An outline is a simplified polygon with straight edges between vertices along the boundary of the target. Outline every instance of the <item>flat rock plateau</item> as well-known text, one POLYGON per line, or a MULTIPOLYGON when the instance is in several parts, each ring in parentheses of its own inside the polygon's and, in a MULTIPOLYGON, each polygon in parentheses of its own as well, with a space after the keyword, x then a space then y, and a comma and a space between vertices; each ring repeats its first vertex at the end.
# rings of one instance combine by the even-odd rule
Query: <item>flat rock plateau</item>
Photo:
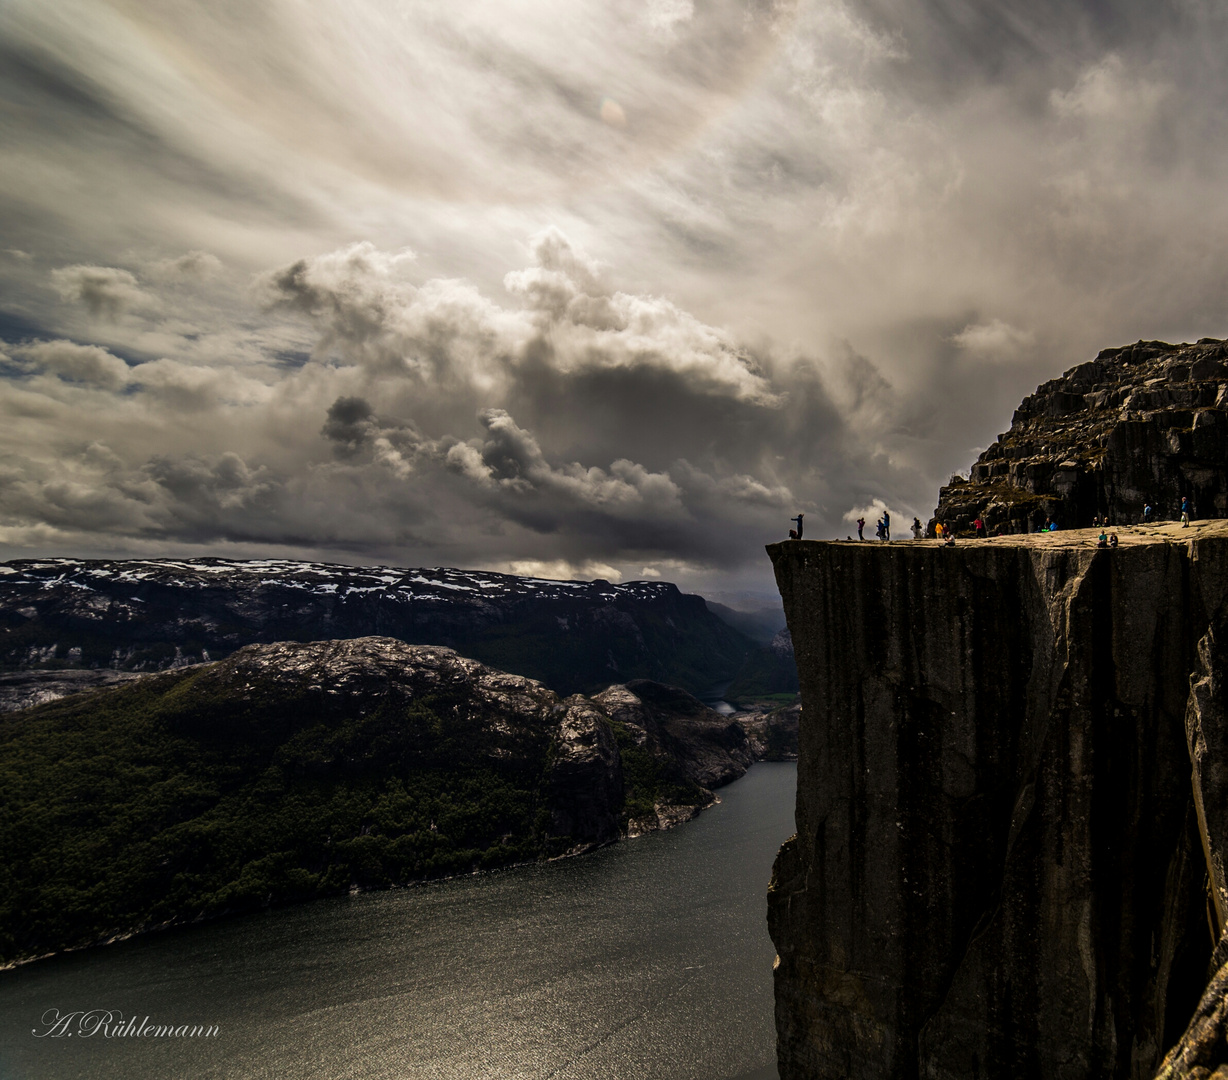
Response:
POLYGON ((959 536, 953 545, 923 539, 881 543, 789 541, 768 546, 796 655, 803 709, 799 743, 797 832, 780 850, 769 894, 769 928, 779 956, 775 973, 779 1068, 782 1080, 956 1080, 1228 1077, 1228 666, 1228 379, 1224 343, 1207 338, 1192 346, 1150 342, 1108 351, 1039 388, 1019 408, 1009 430, 941 494, 936 517, 959 536), (1100 528, 1069 528, 1107 517, 1119 546, 1100 547, 1100 528), (1182 496, 1193 501, 1195 518, 1187 528, 1176 522, 1182 496), (997 537, 965 538, 978 514, 997 537), (1046 515, 1058 519, 1062 531, 1032 532, 1046 515), (1139 525, 1146 504, 1167 523, 1139 525))
POLYGON ((797 834, 781 850, 769 898, 771 933, 778 949, 777 1008, 781 1076, 795 1078, 1145 1077, 1156 1073, 1169 1049, 1208 1069, 1228 1062, 1222 998, 1194 1034, 1184 1033, 1215 973, 1228 904, 1228 736, 1219 650, 1228 639, 1228 521, 1124 531, 1117 550, 1100 549, 1090 529, 942 545, 933 540, 872 544, 790 541, 769 547, 794 640, 802 689, 797 834))

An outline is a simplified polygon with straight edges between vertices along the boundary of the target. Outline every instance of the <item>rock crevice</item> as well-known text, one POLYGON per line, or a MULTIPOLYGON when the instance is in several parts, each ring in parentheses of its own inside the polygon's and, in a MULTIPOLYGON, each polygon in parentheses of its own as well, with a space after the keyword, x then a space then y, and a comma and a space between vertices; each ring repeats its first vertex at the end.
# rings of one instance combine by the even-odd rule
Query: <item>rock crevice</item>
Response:
POLYGON ((1215 938, 1208 929, 1204 878, 1210 866, 1219 933, 1227 907, 1221 848, 1228 835, 1228 736, 1216 679, 1228 586, 1228 527, 1205 527, 1181 543, 1182 530, 1127 537, 1117 551, 1097 549, 1094 534, 996 540, 945 549, 928 544, 868 545, 791 541, 769 547, 795 648, 803 698, 796 836, 781 849, 769 898, 769 924, 779 955, 776 973, 781 1078, 1150 1077, 1180 1039, 1207 983, 1215 938))

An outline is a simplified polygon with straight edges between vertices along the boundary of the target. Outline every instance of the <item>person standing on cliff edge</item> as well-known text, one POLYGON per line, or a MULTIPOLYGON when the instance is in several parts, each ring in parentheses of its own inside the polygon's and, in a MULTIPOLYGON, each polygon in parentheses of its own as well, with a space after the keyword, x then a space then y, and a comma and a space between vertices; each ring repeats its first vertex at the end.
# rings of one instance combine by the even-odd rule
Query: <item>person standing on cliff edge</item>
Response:
POLYGON ((789 529, 789 538, 798 540, 802 539, 804 513, 800 513, 795 517, 789 520, 797 522, 797 530, 789 529))
POLYGON ((860 541, 864 541, 864 537, 863 532, 865 524, 865 519, 863 515, 857 519, 856 525, 857 523, 858 539, 860 541))
POLYGON ((884 532, 883 540, 890 541, 890 518, 889 511, 884 507, 882 521, 884 532))

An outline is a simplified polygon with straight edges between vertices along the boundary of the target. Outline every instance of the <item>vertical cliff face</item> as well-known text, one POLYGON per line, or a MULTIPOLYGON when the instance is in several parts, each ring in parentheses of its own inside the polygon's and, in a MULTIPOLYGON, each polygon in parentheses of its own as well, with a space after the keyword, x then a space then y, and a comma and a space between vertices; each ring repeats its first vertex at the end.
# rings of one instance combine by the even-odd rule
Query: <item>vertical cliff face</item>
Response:
POLYGON ((1199 692, 1211 703, 1219 689, 1189 673, 1209 663, 1228 588, 1228 527, 1126 534, 1117 550, 1096 549, 1094 534, 1067 533, 957 545, 787 542, 769 547, 795 647, 803 702, 798 778, 797 835, 781 849, 769 899, 769 925, 779 955, 776 982, 781 1077, 798 1078, 1151 1077, 1197 1007, 1228 901, 1218 888, 1208 924, 1208 857, 1223 863, 1224 767, 1215 747, 1203 755, 1201 792, 1192 781, 1191 748, 1225 738, 1217 719, 1200 736, 1187 712, 1199 692))

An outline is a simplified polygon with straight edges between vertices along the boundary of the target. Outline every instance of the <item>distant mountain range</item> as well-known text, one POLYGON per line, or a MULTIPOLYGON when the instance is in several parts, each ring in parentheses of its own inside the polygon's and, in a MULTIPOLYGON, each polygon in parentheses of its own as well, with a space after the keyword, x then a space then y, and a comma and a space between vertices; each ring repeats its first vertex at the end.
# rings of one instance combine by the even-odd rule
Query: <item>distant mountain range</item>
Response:
MULTIPOLYGON (((80 559, 14 560, 0 565, 0 669, 8 672, 60 668, 150 672, 219 659, 248 644, 387 636, 412 644, 444 645, 493 667, 539 680, 560 694, 593 693, 613 683, 648 678, 701 694, 734 679, 769 634, 763 618, 748 615, 743 625, 758 641, 713 612, 704 599, 664 582, 568 582, 444 568, 420 569, 351 566, 279 560, 84 560, 80 559)), ((772 693, 772 678, 755 680, 756 688, 772 693)))

